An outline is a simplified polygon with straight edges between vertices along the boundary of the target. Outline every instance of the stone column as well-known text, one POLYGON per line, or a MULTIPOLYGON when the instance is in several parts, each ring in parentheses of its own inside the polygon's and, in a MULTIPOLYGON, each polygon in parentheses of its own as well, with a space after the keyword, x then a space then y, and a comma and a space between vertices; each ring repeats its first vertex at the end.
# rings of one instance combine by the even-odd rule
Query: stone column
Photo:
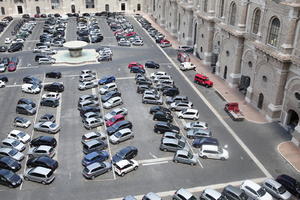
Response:
POLYGON ((214 25, 213 22, 208 22, 208 37, 206 41, 207 41, 207 50, 208 51, 204 52, 204 64, 209 65, 211 65, 212 54, 213 46, 214 29, 214 25))
POLYGON ((161 11, 161 19, 160 20, 161 26, 165 27, 166 23, 165 25, 166 19, 166 1, 162 0, 161 11))
POLYGON ((296 9, 292 9, 292 7, 289 14, 289 20, 287 28, 287 33, 286 31, 284 42, 281 46, 282 49, 285 54, 291 54, 293 49, 293 44, 295 37, 297 26, 297 21, 298 17, 297 15, 298 13, 296 9))
POLYGON ((178 8, 176 3, 174 2, 172 2, 171 5, 172 12, 171 27, 171 34, 174 36, 176 36, 177 30, 177 20, 178 8))
POLYGON ((238 43, 235 53, 236 51, 235 58, 236 58, 234 63, 233 64, 233 70, 231 74, 229 74, 230 79, 229 80, 229 86, 232 87, 236 87, 240 80, 241 74, 240 75, 241 69, 241 65, 243 52, 244 44, 244 39, 242 38, 237 38, 238 42, 238 43))
POLYGON ((192 37, 193 31, 193 11, 191 10, 187 10, 186 12, 188 16, 187 19, 188 19, 187 24, 188 28, 187 26, 187 34, 185 40, 186 40, 186 44, 188 45, 192 45, 192 39, 193 35, 192 37))
POLYGON ((214 16, 215 14, 215 9, 216 5, 214 4, 216 4, 215 0, 208 0, 208 13, 210 16, 214 16))
POLYGON ((240 31, 244 32, 246 27, 247 14, 248 8, 248 0, 242 0, 240 4, 240 9, 237 9, 237 13, 238 11, 240 15, 238 22, 238 26, 239 30, 240 31))

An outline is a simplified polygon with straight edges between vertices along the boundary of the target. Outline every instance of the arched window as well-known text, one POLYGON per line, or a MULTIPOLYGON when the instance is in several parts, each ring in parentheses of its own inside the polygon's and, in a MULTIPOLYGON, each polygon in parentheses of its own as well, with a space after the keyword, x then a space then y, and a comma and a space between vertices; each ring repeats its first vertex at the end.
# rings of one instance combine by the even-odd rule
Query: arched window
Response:
POLYGON ((230 22, 229 20, 230 25, 235 25, 236 19, 236 4, 233 2, 230 7, 230 22))
POLYGON ((40 14, 40 7, 38 5, 36 8, 36 13, 39 14, 40 14))
POLYGON ((108 12, 109 12, 109 4, 105 4, 105 11, 108 12))
POLYGON ((204 7, 203 5, 204 12, 207 12, 208 2, 207 0, 204 0, 204 7))
POLYGON ((268 40, 268 44, 272 45, 273 46, 277 46, 278 40, 279 31, 280 27, 280 20, 277 18, 273 18, 271 21, 270 26, 268 40))
POLYGON ((5 8, 3 7, 1 7, 1 14, 4 15, 5 15, 5 8))
POLYGON ((253 22, 252 31, 254 34, 257 34, 259 30, 260 19, 261 17, 261 13, 260 9, 256 9, 254 12, 253 18, 253 22))
POLYGON ((223 17, 224 15, 224 0, 220 0, 220 17, 223 17))
POLYGON ((137 11, 141 11, 141 4, 137 4, 137 11))

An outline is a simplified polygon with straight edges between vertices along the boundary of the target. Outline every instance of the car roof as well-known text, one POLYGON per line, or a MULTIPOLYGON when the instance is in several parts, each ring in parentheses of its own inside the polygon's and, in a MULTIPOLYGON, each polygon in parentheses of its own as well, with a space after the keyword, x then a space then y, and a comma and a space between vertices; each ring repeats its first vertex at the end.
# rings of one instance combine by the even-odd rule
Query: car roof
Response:
POLYGON ((246 185, 249 186, 256 191, 258 191, 261 187, 257 184, 254 182, 250 180, 245 180, 247 181, 244 181, 242 185, 246 185))
POLYGON ((156 193, 150 192, 145 195, 145 196, 151 199, 152 200, 161 200, 161 196, 160 198, 156 193))
POLYGON ((274 187, 277 188, 282 187, 280 186, 282 185, 273 179, 269 178, 265 180, 265 183, 269 183, 270 184, 274 187))
POLYGON ((194 195, 185 189, 181 188, 175 192, 178 194, 180 194, 186 198, 184 199, 188 199, 194 195))
POLYGON ((184 111, 188 112, 192 112, 197 113, 199 111, 196 109, 185 109, 184 111))
POLYGON ((39 149, 37 150, 43 150, 48 151, 53 148, 50 146, 45 145, 41 145, 35 148, 37 149, 35 150, 39 149))
POLYGON ((176 153, 177 155, 181 154, 179 155, 186 155, 186 156, 190 153, 186 150, 177 150, 176 153))
POLYGON ((16 139, 10 138, 6 138, 2 140, 2 144, 4 142, 11 143, 15 141, 16 141, 16 139))
POLYGON ((51 173, 51 169, 43 167, 36 167, 31 170, 32 173, 36 173, 45 175, 49 174, 50 171, 51 173))
POLYGON ((102 163, 96 162, 95 162, 87 166, 85 167, 90 171, 102 165, 100 164, 102 163))
POLYGON ((116 163, 114 164, 120 167, 121 168, 122 168, 128 164, 131 163, 127 160, 121 160, 116 163))
POLYGON ((170 144, 178 144, 179 142, 179 140, 170 138, 164 138, 162 141, 163 144, 169 143, 170 144))
POLYGON ((95 132, 89 132, 83 135, 88 138, 95 135, 99 135, 95 132))
POLYGON ((218 191, 208 188, 204 190, 205 193, 210 195, 216 199, 218 199, 221 195, 218 191))
POLYGON ((86 118, 85 121, 89 123, 89 122, 94 121, 98 121, 100 120, 94 117, 90 117, 92 118, 86 118))
POLYGON ((202 149, 208 150, 217 151, 219 147, 217 146, 219 145, 208 144, 204 144, 203 146, 202 144, 202 149))
POLYGON ((14 131, 13 129, 10 133, 17 135, 18 134, 21 132, 22 132, 22 131, 14 129, 14 131))
POLYGON ((127 128, 125 128, 118 131, 119 132, 123 134, 127 132, 131 132, 131 129, 127 128))
POLYGON ((47 121, 40 124, 43 125, 49 126, 53 124, 51 121, 47 121))

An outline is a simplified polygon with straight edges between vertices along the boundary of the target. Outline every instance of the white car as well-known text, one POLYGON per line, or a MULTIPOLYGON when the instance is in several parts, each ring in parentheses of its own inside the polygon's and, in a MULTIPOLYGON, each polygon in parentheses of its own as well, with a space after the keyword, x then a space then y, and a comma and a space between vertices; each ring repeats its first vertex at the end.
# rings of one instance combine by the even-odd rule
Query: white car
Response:
POLYGON ((56 60, 54 58, 50 58, 44 57, 46 58, 39 58, 38 63, 41 64, 54 64, 56 60))
POLYGON ((130 160, 122 160, 116 163, 115 162, 114 171, 115 171, 117 175, 122 176, 123 176, 127 173, 131 171, 136 170, 138 167, 138 162, 132 159, 130 160))
POLYGON ((22 142, 22 143, 26 143, 30 141, 30 135, 26 133, 19 130, 13 130, 8 134, 8 138, 11 138, 16 139, 22 142))
POLYGON ((18 140, 10 138, 5 138, 7 139, 2 140, 1 145, 3 147, 12 148, 17 150, 21 152, 21 151, 25 150, 26 147, 25 144, 18 140))
POLYGON ((6 67, 2 62, 0 65, 0 72, 5 72, 6 71, 6 67))
POLYGON ((154 78, 154 82, 156 83, 160 81, 167 80, 172 80, 172 77, 168 75, 160 75, 162 76, 158 76, 154 78))
POLYGON ((95 75, 96 73, 94 71, 87 69, 81 71, 81 75, 84 74, 91 74, 95 75))
POLYGON ((13 41, 9 38, 5 38, 4 44, 5 42, 5 44, 9 44, 13 41))
POLYGON ((47 47, 49 46, 41 46, 37 48, 35 48, 33 49, 33 53, 41 53, 43 49, 44 50, 51 50, 47 47))
POLYGON ((95 79, 96 79, 95 75, 91 74, 82 74, 79 76, 79 80, 80 82, 91 81, 95 79))
POLYGON ((108 101, 103 104, 103 106, 105 109, 109 109, 117 106, 123 104, 122 98, 118 96, 116 97, 114 97, 108 100, 108 101))
POLYGON ((34 84, 26 84, 28 83, 22 85, 22 92, 33 94, 37 94, 40 93, 41 90, 38 85, 34 84))
POLYGON ((17 43, 22 43, 26 42, 22 39, 19 38, 11 41, 12 44, 17 43))
POLYGON ((197 109, 184 109, 177 113, 178 118, 183 119, 187 119, 198 120, 199 118, 199 113, 197 109))
POLYGON ((162 71, 156 71, 158 72, 151 73, 150 76, 151 79, 155 79, 160 76, 167 75, 167 73, 162 71))
POLYGON ((42 99, 49 98, 54 98, 58 100, 60 99, 60 97, 59 93, 54 92, 50 92, 42 95, 42 99))
POLYGON ((44 53, 48 55, 53 55, 57 53, 57 51, 56 50, 48 49, 43 49, 39 52, 44 53))
POLYGON ((81 90, 86 90, 92 88, 94 88, 98 86, 97 82, 93 81, 86 81, 84 82, 80 82, 78 86, 78 89, 81 90))
POLYGON ((273 199, 271 195, 264 189, 261 186, 254 182, 250 180, 245 180, 240 187, 240 189, 244 191, 247 195, 253 199, 258 200, 271 200, 273 199))
POLYGON ((114 91, 115 90, 116 91, 117 90, 117 86, 116 83, 110 83, 103 86, 103 87, 99 89, 100 94, 103 95, 110 91, 114 91))
POLYGON ((278 199, 284 200, 288 200, 291 199, 292 196, 290 192, 285 189, 281 184, 273 179, 269 178, 263 182, 263 183, 262 187, 269 193, 273 196, 277 198, 278 199))
POLYGON ((5 86, 5 82, 1 80, 0 81, 0 88, 4 88, 5 86))
POLYGON ((118 131, 112 135, 110 136, 109 141, 113 144, 119 144, 121 142, 125 141, 129 139, 131 139, 135 136, 134 135, 131 129, 127 128, 123 129, 122 129, 118 131))
POLYGON ((199 147, 199 157, 206 159, 207 158, 216 159, 225 160, 229 158, 229 156, 228 151, 222 148, 217 145, 202 145, 200 149, 199 147))
POLYGON ((189 122, 185 124, 184 128, 185 130, 198 129, 208 129, 208 124, 205 122, 199 121, 195 121, 197 122, 189 122))
POLYGON ((196 68, 196 67, 193 63, 189 62, 185 62, 181 63, 179 67, 180 69, 180 70, 184 71, 189 70, 195 70, 196 68))
POLYGON ((105 114, 104 118, 106 121, 109 120, 116 115, 121 114, 125 116, 126 114, 127 116, 128 111, 127 109, 123 107, 124 108, 116 108, 114 109, 110 112, 106 114, 105 114))

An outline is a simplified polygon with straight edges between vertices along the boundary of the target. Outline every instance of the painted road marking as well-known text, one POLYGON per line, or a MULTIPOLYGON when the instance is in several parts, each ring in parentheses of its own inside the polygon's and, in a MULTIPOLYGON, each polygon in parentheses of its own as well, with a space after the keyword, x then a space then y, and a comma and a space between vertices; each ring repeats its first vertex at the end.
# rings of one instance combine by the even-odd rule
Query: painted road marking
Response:
MULTIPOLYGON (((273 177, 272 176, 269 172, 257 158, 252 152, 246 145, 238 136, 232 128, 226 123, 222 117, 217 111, 209 102, 205 97, 195 86, 185 75, 177 66, 176 64, 167 54, 160 46, 156 45, 160 50, 173 65, 174 67, 182 76, 198 95, 202 100, 209 108, 223 125, 232 136, 239 144, 249 156, 262 172, 269 178, 273 177)), ((154 42, 153 38, 143 29, 143 30, 152 40, 154 42)))
MULTIPOLYGON (((216 184, 204 186, 199 186, 190 188, 186 188, 189 192, 194 193, 200 192, 208 188, 218 190, 223 188, 227 186, 227 185, 231 185, 237 187, 238 187, 245 181, 243 180, 238 180, 240 181, 235 181, 231 182, 223 183, 216 184)), ((171 196, 177 191, 175 190, 169 190, 171 191, 155 192, 158 196, 162 197, 166 197, 171 196)), ((263 182, 267 177, 263 177, 259 178, 249 179, 249 180, 259 183, 263 182)), ((136 195, 135 198, 139 200, 140 200, 143 198, 144 194, 140 194, 142 195, 136 195)), ((110 200, 122 200, 123 198, 124 197, 120 197, 120 198, 107 199, 110 200)))
POLYGON ((143 166, 156 165, 161 164, 165 164, 169 162, 170 161, 161 161, 161 162, 147 163, 142 164, 143 166))
POLYGON ((138 163, 144 165, 142 164, 153 163, 160 162, 169 161, 173 160, 173 156, 171 156, 169 157, 158 158, 152 159, 139 160, 137 161, 138 163))

